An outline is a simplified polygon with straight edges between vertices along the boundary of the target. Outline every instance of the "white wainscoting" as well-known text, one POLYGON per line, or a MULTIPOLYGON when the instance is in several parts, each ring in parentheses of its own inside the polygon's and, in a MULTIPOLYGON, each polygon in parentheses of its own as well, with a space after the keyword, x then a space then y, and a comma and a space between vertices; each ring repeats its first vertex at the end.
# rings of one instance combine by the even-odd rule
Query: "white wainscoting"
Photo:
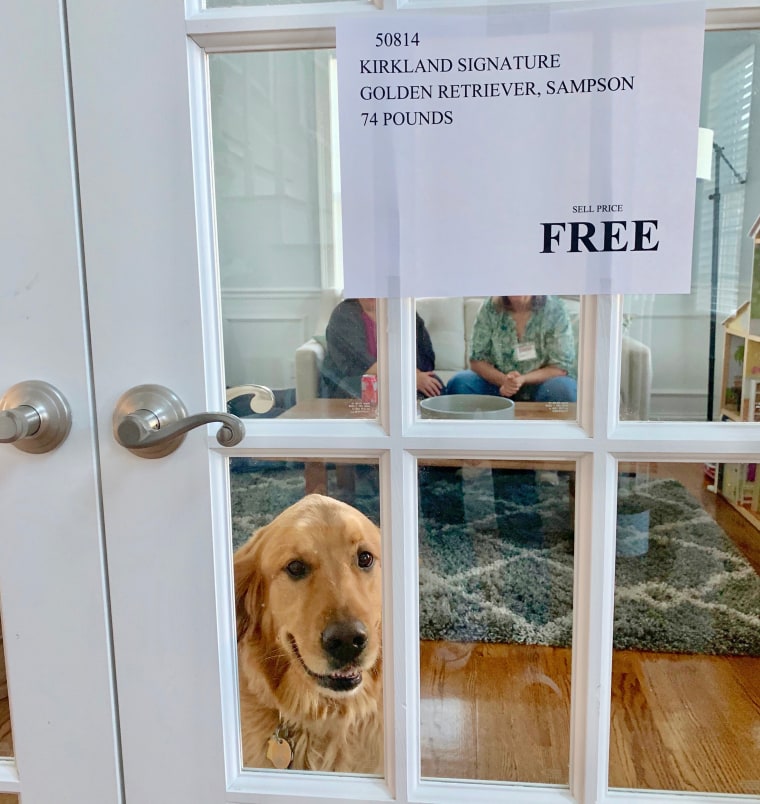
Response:
MULTIPOLYGON (((707 402, 709 331, 709 314, 689 310, 690 297, 671 297, 656 297, 652 309, 643 315, 634 313, 628 332, 633 337, 648 345, 651 349, 653 371, 650 414, 651 420, 678 421, 702 421, 706 420, 707 402)), ((719 392, 722 357, 722 329, 719 315, 716 336, 716 396, 719 392)))
POLYGON ((261 383, 273 389, 293 388, 295 384, 295 350, 317 331, 322 319, 322 292, 320 288, 292 289, 269 289, 258 291, 254 289, 230 288, 222 291, 222 319, 225 371, 225 381, 228 386, 249 383, 261 383))
POLYGON ((707 395, 706 388, 700 391, 689 391, 681 389, 670 389, 660 388, 652 392, 650 407, 650 419, 657 421, 706 421, 707 415, 707 395))

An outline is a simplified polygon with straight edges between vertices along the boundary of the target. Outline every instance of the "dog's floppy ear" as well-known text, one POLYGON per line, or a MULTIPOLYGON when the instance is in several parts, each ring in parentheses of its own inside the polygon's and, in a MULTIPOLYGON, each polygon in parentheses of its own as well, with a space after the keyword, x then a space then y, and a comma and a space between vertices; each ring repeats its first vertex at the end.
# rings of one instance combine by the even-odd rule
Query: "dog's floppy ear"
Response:
POLYGON ((242 546, 235 553, 233 559, 235 590, 235 600, 237 623, 237 637, 238 643, 246 632, 258 630, 259 619, 264 602, 264 580, 260 571, 260 562, 261 546, 264 540, 268 526, 258 531, 242 546))

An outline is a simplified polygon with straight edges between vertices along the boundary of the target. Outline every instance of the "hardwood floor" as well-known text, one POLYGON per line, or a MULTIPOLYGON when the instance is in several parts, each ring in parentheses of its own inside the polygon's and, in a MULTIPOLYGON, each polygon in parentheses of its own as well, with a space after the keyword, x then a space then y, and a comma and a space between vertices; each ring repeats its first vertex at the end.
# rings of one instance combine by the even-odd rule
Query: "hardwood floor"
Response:
POLYGON ((568 774, 570 708, 570 669, 571 653, 569 649, 503 644, 425 642, 421 642, 421 668, 422 774, 427 777, 488 779, 567 784, 568 774))
MULTIPOLYGON (((760 795, 760 658, 660 654, 618 650, 613 655, 609 779, 610 787, 753 794, 760 795)), ((568 784, 571 650, 504 644, 495 645, 422 642, 421 649, 422 773, 425 777, 485 779, 568 784)), ((760 574, 760 535, 744 518, 706 489, 701 465, 661 463, 648 466, 650 477, 673 477, 683 483, 734 540, 760 574)))
MULTIPOLYGON (((689 656, 616 651, 613 662, 609 781, 610 787, 753 794, 760 794, 760 658, 689 656)), ((422 774, 426 777, 479 779, 561 784, 568 784, 571 650, 533 646, 468 644, 422 642, 421 647, 422 746, 422 774)))
POLYGON ((713 792, 760 794, 760 659, 752 657, 724 657, 665 655, 620 651, 613 657, 610 777, 610 786, 713 792))

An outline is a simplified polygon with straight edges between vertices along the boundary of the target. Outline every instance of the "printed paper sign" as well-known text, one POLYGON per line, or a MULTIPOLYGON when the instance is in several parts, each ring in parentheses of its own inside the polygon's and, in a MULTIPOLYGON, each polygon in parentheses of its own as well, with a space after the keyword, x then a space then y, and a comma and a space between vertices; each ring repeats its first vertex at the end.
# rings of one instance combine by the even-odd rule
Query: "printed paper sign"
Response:
POLYGON ((337 40, 345 294, 362 297, 559 293, 689 293, 690 283, 704 15, 704 5, 688 2, 600 10, 519 12, 506 10, 476 17, 453 14, 421 16, 401 14, 338 21, 337 40))

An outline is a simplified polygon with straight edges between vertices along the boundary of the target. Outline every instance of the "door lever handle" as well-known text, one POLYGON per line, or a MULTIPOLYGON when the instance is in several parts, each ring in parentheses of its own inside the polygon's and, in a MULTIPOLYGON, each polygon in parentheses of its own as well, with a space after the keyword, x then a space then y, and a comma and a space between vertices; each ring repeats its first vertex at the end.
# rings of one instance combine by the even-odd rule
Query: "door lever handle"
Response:
POLYGON ((170 454, 180 446, 187 432, 199 426, 217 422, 222 425, 215 436, 221 446, 233 446, 241 442, 245 434, 244 423, 237 416, 223 412, 201 413, 189 416, 183 403, 176 394, 164 386, 149 384, 137 386, 127 391, 117 402, 113 417, 114 437, 119 444, 140 457, 157 458, 170 454))
POLYGON ((17 449, 30 453, 45 453, 53 450, 61 444, 69 434, 72 420, 71 413, 67 400, 54 386, 42 381, 25 381, 12 386, 0 400, 0 443, 12 443, 17 449))

